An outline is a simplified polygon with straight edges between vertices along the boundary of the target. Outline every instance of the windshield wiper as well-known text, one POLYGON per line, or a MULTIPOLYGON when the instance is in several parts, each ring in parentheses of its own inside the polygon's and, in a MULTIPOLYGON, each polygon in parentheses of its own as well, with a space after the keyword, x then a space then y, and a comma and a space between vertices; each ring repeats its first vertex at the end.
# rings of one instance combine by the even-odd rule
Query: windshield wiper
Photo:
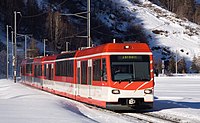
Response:
POLYGON ((136 79, 130 78, 128 79, 124 79, 118 80, 120 84, 122 81, 129 81, 130 84, 132 82, 136 79))
POLYGON ((132 83, 134 81, 149 81, 149 79, 145 78, 131 78, 127 79, 115 80, 118 81, 120 83, 124 81, 129 81, 129 83, 132 83))

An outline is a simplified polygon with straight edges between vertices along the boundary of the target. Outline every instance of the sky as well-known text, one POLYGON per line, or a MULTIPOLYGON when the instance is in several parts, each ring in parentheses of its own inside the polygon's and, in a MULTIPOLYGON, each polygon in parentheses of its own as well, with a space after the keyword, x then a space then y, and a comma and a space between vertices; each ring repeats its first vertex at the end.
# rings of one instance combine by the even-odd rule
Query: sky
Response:
MULTIPOLYGON (((149 120, 155 123, 159 123, 162 121, 155 121, 155 119, 150 119, 147 117, 143 117, 137 113, 124 113, 127 115, 133 116, 137 118, 132 118, 126 117, 121 113, 116 113, 106 110, 93 108, 89 106, 79 102, 62 97, 51 94, 37 89, 26 86, 19 83, 14 83, 13 80, 0 79, 0 123, 25 123, 23 122, 31 123, 42 123, 46 122, 51 123, 62 123, 66 122, 81 123, 89 123, 98 122, 107 123, 111 121, 114 121, 118 123, 127 123, 131 122, 138 123, 142 123, 146 121, 136 119, 139 118, 149 120)), ((148 111, 148 113, 158 116, 165 117, 172 119, 176 119, 181 122, 197 123, 200 122, 200 89, 199 91, 200 83, 200 76, 180 76, 176 77, 155 77, 155 97, 154 108, 148 111)))

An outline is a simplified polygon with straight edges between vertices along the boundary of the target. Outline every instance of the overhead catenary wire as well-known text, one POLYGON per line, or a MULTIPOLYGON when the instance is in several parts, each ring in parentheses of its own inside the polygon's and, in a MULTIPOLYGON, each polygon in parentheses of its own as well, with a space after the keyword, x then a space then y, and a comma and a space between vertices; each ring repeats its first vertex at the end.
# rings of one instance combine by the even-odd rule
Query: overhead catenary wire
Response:
MULTIPOLYGON (((36 17, 41 16, 48 13, 49 12, 43 12, 41 13, 33 15, 23 16, 21 17, 23 18, 32 18, 36 17)), ((57 5, 57 7, 62 5, 68 0, 66 0, 62 2, 57 5)))
MULTIPOLYGON (((66 39, 69 38, 75 38, 75 37, 80 35, 80 34, 88 32, 86 31, 88 30, 83 30, 85 31, 82 31, 78 33, 72 34, 72 36, 68 36, 60 38, 60 40, 66 39)), ((90 29, 93 30, 99 28, 103 26, 103 24, 100 25, 92 28, 90 29)))
MULTIPOLYGON (((103 24, 100 25, 92 28, 91 30, 95 31, 95 32, 100 34, 103 35, 111 37, 115 37, 112 35, 106 34, 100 31, 94 30, 101 27, 105 25, 103 24)), ((83 33, 87 32, 87 30, 84 30, 84 31, 74 34, 73 34, 70 36, 60 38, 60 40, 66 39, 69 38, 74 38, 83 33)), ((31 18, 40 16, 45 14, 49 12, 42 12, 44 13, 40 13, 35 15, 26 16, 22 16, 22 18, 31 18)), ((68 1, 66 0, 63 1, 55 6, 57 6, 57 7, 62 5, 66 2, 68 1)), ((142 32, 135 34, 125 35, 129 37, 130 36, 132 36, 142 33, 142 32)), ((121 16, 120 18, 122 18, 121 16)))
POLYGON ((45 14, 49 12, 42 12, 44 13, 40 13, 35 15, 26 16, 22 16, 22 18, 31 18, 40 16, 45 14))

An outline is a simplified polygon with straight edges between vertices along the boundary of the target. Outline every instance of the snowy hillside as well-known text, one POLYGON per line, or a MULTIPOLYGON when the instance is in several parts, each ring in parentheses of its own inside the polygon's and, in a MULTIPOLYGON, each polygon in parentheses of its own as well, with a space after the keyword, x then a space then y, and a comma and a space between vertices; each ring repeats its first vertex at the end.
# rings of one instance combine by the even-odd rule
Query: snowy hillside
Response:
MULTIPOLYGON (((190 62, 194 56, 195 55, 200 55, 200 40, 199 42, 200 37, 199 33, 200 29, 200 26, 197 25, 186 20, 187 19, 183 20, 179 19, 176 15, 170 12, 165 10, 158 6, 146 0, 141 0, 141 4, 135 4, 127 0, 117 0, 119 1, 112 0, 114 6, 112 8, 117 7, 123 12, 120 12, 127 15, 127 17, 132 18, 129 24, 131 23, 133 24, 138 23, 138 25, 142 25, 146 34, 147 34, 149 43, 152 50, 154 54, 155 59, 163 58, 165 59, 169 59, 172 55, 176 53, 176 50, 179 57, 180 60, 183 56, 186 60, 190 62)), ((108 26, 112 25, 105 20, 109 20, 109 16, 105 16, 101 18, 100 18, 102 22, 106 23, 108 26)), ((122 26, 121 27, 122 30, 127 27, 127 23, 124 22, 122 26)), ((111 23, 116 21, 113 20, 112 19, 111 23)))
MULTIPOLYGON (((175 53, 176 49, 180 56, 186 57, 189 61, 190 60, 195 56, 193 55, 200 55, 200 40, 199 42, 200 37, 199 33, 200 29, 200 26, 197 25, 187 21, 188 20, 182 20, 176 17, 176 15, 165 10, 164 10, 157 6, 148 2, 144 2, 142 7, 144 7, 145 8, 137 7, 133 7, 137 9, 138 13, 137 17, 143 20, 143 24, 146 29, 148 29, 147 34, 148 34, 152 37, 149 37, 150 44, 152 48, 156 46, 162 46, 168 48, 169 48, 170 51, 175 53)), ((161 51, 158 51, 154 50, 154 54, 156 54, 160 52, 161 51)))
MULTIPOLYGON (((151 48, 153 52, 154 58, 157 61, 162 58, 167 60, 173 56, 177 53, 178 57, 178 61, 184 57, 186 59, 188 68, 190 67, 193 56, 200 56, 200 26, 196 24, 190 22, 185 19, 183 20, 178 18, 176 14, 170 12, 152 3, 147 0, 139 0, 141 3, 134 3, 130 0, 109 0, 107 4, 102 0, 98 4, 105 4, 104 8, 106 8, 105 11, 102 8, 102 12, 96 13, 95 12, 97 20, 99 20, 109 28, 113 34, 110 36, 118 38, 122 37, 126 32, 135 25, 142 26, 142 31, 147 35, 144 37, 148 37, 148 41, 151 48), (110 6, 106 6, 108 3, 110 6)), ((6 33, 2 31, 3 27, 1 23, 0 30, 0 38, 3 43, 6 44, 6 33)), ((45 7, 49 3, 44 0, 37 0, 39 8, 45 7)), ((38 47, 40 46, 41 54, 43 51, 43 45, 40 43, 38 43, 38 47)), ((100 38, 95 38, 93 42, 99 42, 100 38)), ((134 35, 130 31, 128 35, 134 35)), ((105 35, 107 32, 100 32, 105 35)), ((197 0, 198 3, 200 0, 197 0)), ((24 49, 23 47, 20 49, 24 49)), ((134 34, 135 35, 139 34, 134 34)), ((110 41, 112 40, 107 40, 110 41)))

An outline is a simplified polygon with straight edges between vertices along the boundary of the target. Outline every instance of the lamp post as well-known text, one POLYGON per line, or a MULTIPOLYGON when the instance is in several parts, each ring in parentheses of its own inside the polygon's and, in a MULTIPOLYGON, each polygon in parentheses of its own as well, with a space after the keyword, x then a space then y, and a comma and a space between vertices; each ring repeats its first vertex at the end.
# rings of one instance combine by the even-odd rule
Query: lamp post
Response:
POLYGON ((91 45, 91 35, 90 31, 91 33, 90 28, 90 11, 91 13, 90 8, 90 0, 88 0, 87 3, 87 33, 88 39, 87 37, 88 41, 88 47, 92 46, 91 45))
POLYGON ((13 73, 14 61, 13 63, 14 59, 14 55, 13 51, 14 53, 13 48, 13 36, 14 32, 12 31, 11 30, 11 35, 12 47, 12 63, 11 65, 12 71, 11 70, 12 76, 13 78, 13 73))
POLYGON ((17 14, 22 14, 20 12, 14 11, 14 82, 16 83, 17 69, 17 48, 16 44, 17 30, 17 25, 16 27, 17 23, 16 25, 17 21, 16 23, 17 19, 17 14))
POLYGON ((26 60, 27 57, 27 45, 26 47, 27 43, 27 36, 25 34, 25 55, 24 53, 25 57, 26 60))
POLYGON ((9 26, 7 25, 6 24, 7 36, 7 76, 6 74, 8 80, 8 62, 9 64, 8 57, 9 57, 8 50, 8 30, 9 26))
POLYGON ((6 26, 6 30, 7 34, 6 32, 7 45, 7 80, 9 76, 9 70, 8 72, 9 68, 9 49, 8 51, 9 45, 8 47, 9 43, 9 27, 12 28, 11 26, 7 25, 6 26))

